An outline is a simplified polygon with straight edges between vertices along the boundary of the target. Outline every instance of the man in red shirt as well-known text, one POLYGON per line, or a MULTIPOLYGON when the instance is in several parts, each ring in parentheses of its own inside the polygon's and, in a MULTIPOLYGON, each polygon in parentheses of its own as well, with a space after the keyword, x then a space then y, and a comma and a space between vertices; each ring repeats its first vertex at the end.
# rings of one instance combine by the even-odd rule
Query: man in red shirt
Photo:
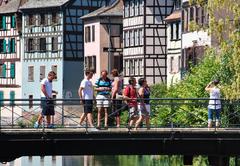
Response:
POLYGON ((136 85, 136 79, 134 77, 130 77, 129 80, 129 85, 125 88, 124 93, 124 98, 127 102, 129 109, 129 128, 131 128, 133 124, 134 123, 135 123, 139 116, 137 108, 137 91, 135 87, 136 85))

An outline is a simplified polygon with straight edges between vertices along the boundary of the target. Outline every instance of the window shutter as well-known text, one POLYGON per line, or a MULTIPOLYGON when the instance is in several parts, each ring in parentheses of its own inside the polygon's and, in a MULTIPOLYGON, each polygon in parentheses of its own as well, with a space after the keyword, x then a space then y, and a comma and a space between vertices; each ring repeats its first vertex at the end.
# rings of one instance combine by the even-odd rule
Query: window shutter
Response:
POLYGON ((40 51, 40 38, 36 38, 33 43, 34 43, 33 49, 34 48, 33 50, 36 51, 40 51))
POLYGON ((29 39, 27 37, 25 40, 25 51, 28 52, 29 52, 29 48, 30 50, 29 45, 29 39))
POLYGON ((12 37, 11 42, 12 53, 15 53, 15 39, 13 38, 12 37))
POLYGON ((28 69, 28 81, 30 82, 34 81, 34 74, 33 76, 34 72, 34 67, 33 66, 29 66, 28 69))
POLYGON ((37 18, 36 23, 37 26, 40 26, 41 24, 41 17, 42 16, 38 15, 35 17, 37 18))
POLYGON ((11 53, 11 39, 8 39, 8 52, 11 53))
POLYGON ((96 74, 96 56, 93 56, 93 60, 92 61, 93 65, 93 69, 96 74))
POLYGON ((3 30, 6 30, 6 16, 3 16, 2 19, 2 24, 3 30))
POLYGON ((0 91, 0 106, 3 106, 4 101, 3 103, 4 97, 4 92, 2 91, 0 91))
POLYGON ((3 43, 3 53, 6 53, 7 51, 6 44, 6 40, 4 38, 3 43))
MULTIPOLYGON (((55 72, 56 76, 57 76, 57 65, 52 65, 51 70, 55 72)), ((56 79, 53 80, 56 81, 56 79)))
POLYGON ((16 17, 13 15, 11 18, 11 28, 16 28, 16 17))
POLYGON ((46 14, 44 18, 45 22, 45 23, 43 24, 48 25, 48 14, 46 14))
POLYGON ((40 81, 44 79, 45 77, 45 66, 40 66, 40 81))
POLYGON ((15 63, 11 63, 10 68, 10 76, 11 78, 15 78, 15 63))
POLYGON ((11 91, 10 94, 10 104, 11 106, 14 105, 15 95, 15 91, 11 91))
POLYGON ((88 69, 89 71, 89 60, 88 56, 86 57, 85 58, 85 69, 88 69))
POLYGON ((3 64, 2 67, 2 77, 5 78, 6 78, 6 64, 3 64))
POLYGON ((26 26, 29 26, 29 16, 25 16, 26 26))
POLYGON ((95 25, 93 25, 92 28, 92 40, 94 43, 95 39, 95 25))

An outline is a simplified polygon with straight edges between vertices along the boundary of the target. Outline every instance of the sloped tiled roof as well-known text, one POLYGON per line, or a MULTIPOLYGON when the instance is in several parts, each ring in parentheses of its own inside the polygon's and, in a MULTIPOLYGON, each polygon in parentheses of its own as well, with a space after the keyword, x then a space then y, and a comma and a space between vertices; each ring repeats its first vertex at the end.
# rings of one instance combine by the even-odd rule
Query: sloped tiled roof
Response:
POLYGON ((43 8, 58 7, 63 5, 67 3, 70 0, 28 0, 28 2, 27 2, 19 8, 22 9, 30 9, 39 8, 43 8))
POLYGON ((167 22, 170 22, 178 20, 181 18, 181 10, 177 10, 172 13, 172 14, 165 18, 166 23, 167 22))
POLYGON ((21 1, 22 0, 10 0, 10 1, 6 3, 4 2, 3 1, 0 7, 0 14, 7 13, 14 13, 18 11, 21 1))
POLYGON ((88 14, 81 17, 83 19, 94 17, 107 16, 123 16, 123 4, 122 0, 117 0, 116 2, 109 6, 105 6, 88 14))

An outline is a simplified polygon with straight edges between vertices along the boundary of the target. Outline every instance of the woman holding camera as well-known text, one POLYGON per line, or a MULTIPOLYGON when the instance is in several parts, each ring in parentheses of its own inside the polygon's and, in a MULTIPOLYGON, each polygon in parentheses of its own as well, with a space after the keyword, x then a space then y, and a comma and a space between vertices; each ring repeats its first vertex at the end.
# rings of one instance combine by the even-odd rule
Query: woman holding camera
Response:
POLYGON ((211 82, 205 87, 205 90, 210 93, 210 98, 208 108, 208 128, 211 128, 212 126, 213 117, 213 113, 215 113, 216 117, 216 124, 215 122, 216 127, 219 127, 220 125, 220 117, 221 107, 220 92, 220 88, 218 87, 219 83, 219 80, 215 80, 211 82))

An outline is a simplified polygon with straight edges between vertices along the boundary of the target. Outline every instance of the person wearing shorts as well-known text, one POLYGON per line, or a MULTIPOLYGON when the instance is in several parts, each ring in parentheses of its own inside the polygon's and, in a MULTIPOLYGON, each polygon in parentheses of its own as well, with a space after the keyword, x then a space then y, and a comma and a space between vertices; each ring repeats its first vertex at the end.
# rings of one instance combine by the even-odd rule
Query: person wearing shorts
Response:
POLYGON ((137 91, 135 87, 136 85, 136 79, 134 77, 130 77, 129 80, 129 85, 125 88, 123 96, 124 98, 127 102, 129 110, 129 127, 130 129, 135 122, 136 122, 139 117, 137 107, 137 91))
POLYGON ((112 106, 112 111, 116 121, 116 127, 120 127, 120 119, 122 103, 122 92, 123 84, 123 80, 120 76, 119 78, 119 74, 117 69, 113 69, 111 73, 113 78, 112 85, 112 90, 111 97, 113 105, 112 106))
POLYGON ((108 109, 110 105, 110 98, 111 84, 111 80, 107 77, 108 73, 106 70, 102 70, 104 71, 101 71, 101 77, 97 80, 95 84, 96 86, 97 96, 96 96, 98 112, 97 121, 97 129, 99 129, 102 127, 100 126, 101 120, 101 114, 104 110, 105 115, 104 120, 104 128, 107 129, 108 127, 108 109))
POLYGON ((149 101, 150 95, 150 88, 148 86, 146 79, 142 78, 141 77, 138 81, 138 83, 140 86, 138 93, 139 99, 138 106, 139 114, 139 118, 136 123, 135 128, 136 129, 138 128, 141 122, 143 122, 144 118, 146 121, 147 130, 148 129, 150 129, 150 99, 149 101))
POLYGON ((80 120, 80 126, 84 126, 82 124, 85 118, 87 117, 87 122, 89 123, 90 127, 94 127, 93 122, 92 114, 93 108, 93 104, 94 94, 92 82, 90 80, 92 79, 93 75, 94 72, 92 70, 88 70, 85 72, 86 78, 82 80, 79 88, 78 92, 80 99, 80 103, 84 105, 84 113, 81 115, 80 120))
POLYGON ((208 108, 208 128, 210 128, 212 127, 213 119, 213 115, 215 112, 216 120, 215 125, 216 127, 220 127, 221 107, 221 98, 220 100, 221 93, 219 85, 220 81, 217 79, 208 84, 205 88, 206 91, 209 92, 210 96, 208 108))
POLYGON ((48 77, 43 79, 41 82, 41 105, 42 111, 40 115, 38 116, 38 120, 35 122, 34 127, 34 128, 38 128, 42 122, 42 121, 45 115, 46 116, 47 122, 47 126, 48 128, 52 128, 54 127, 53 122, 51 124, 51 116, 54 116, 55 114, 54 108, 54 104, 52 96, 52 92, 53 93, 57 94, 57 91, 52 90, 52 83, 53 79, 57 79, 56 74, 54 71, 50 71, 48 74, 48 77))

